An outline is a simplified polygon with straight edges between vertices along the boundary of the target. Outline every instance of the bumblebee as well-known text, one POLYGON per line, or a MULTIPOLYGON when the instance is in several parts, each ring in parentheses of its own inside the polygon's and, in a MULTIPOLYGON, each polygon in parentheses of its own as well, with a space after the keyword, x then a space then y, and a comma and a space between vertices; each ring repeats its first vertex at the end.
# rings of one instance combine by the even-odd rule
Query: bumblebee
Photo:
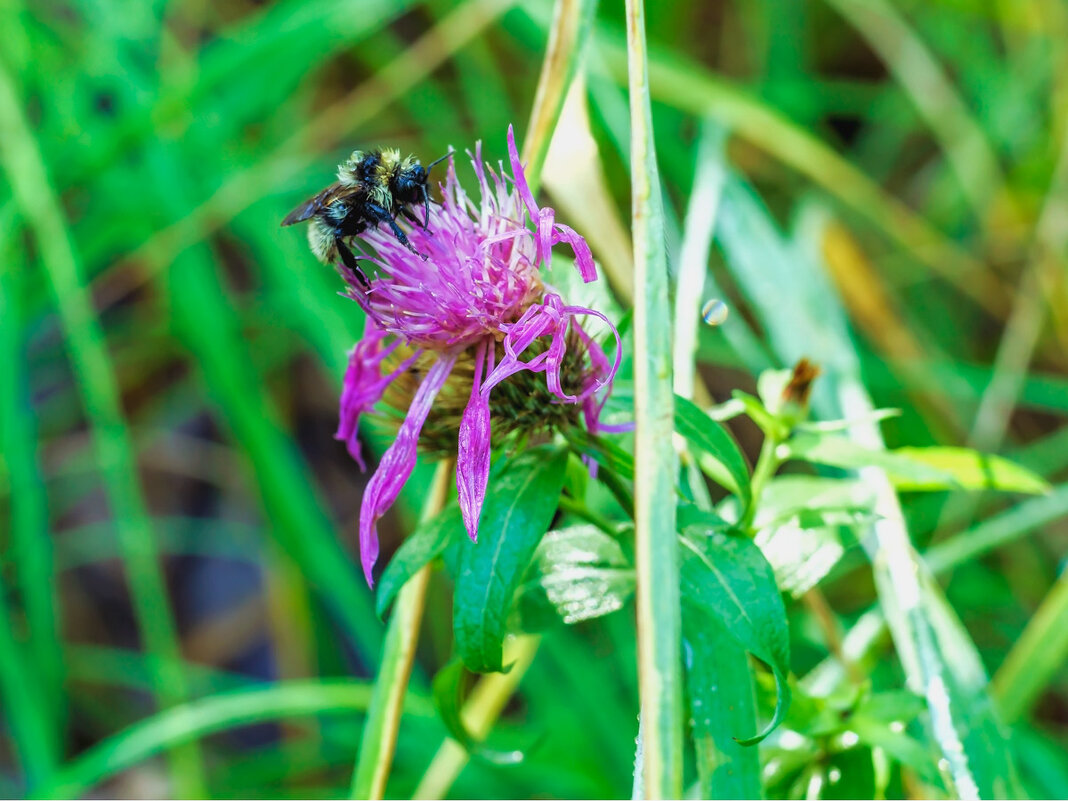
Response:
POLYGON ((424 168, 414 156, 402 157, 397 149, 384 148, 367 151, 354 151, 348 160, 338 166, 337 181, 295 208, 281 222, 282 227, 311 219, 308 236, 311 251, 324 263, 334 263, 339 258, 355 274, 366 289, 369 285, 347 241, 368 229, 386 223, 397 240, 412 252, 426 259, 426 255, 417 252, 395 220, 400 213, 426 230, 429 222, 430 201, 427 187, 430 168, 448 156, 443 156, 424 168), (424 217, 421 222, 409 206, 420 204, 424 207, 424 217))

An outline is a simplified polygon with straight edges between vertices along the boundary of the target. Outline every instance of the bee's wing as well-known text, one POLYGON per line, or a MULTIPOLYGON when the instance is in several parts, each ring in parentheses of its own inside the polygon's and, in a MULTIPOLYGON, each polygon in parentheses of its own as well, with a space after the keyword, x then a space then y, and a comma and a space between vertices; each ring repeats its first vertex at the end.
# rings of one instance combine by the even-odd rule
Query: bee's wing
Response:
POLYGON ((281 226, 287 226, 307 220, 316 214, 319 210, 351 192, 351 188, 335 182, 291 211, 282 221, 281 226))

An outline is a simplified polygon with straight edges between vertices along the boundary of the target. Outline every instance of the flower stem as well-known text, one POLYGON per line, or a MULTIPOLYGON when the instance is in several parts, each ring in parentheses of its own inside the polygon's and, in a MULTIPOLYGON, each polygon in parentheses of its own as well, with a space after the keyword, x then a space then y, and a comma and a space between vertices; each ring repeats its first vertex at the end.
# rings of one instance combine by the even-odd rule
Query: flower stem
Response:
POLYGON ((642 780, 645 798, 676 798, 682 796, 682 758, 681 634, 678 559, 675 526, 674 480, 677 473, 677 457, 672 444, 673 425, 672 362, 667 276, 662 199, 653 139, 645 36, 643 0, 626 0, 631 138, 632 220, 636 294, 634 324, 635 346, 634 368, 635 398, 635 521, 640 715, 643 739, 642 780))
MULTIPOLYGON (((354 770, 350 798, 379 799, 383 797, 394 754, 408 681, 414 659, 431 566, 427 564, 408 580, 399 593, 385 636, 380 670, 374 688, 354 770)), ((425 523, 444 507, 453 470, 453 460, 445 460, 438 464, 428 497, 421 512, 420 523, 425 523)))
MULTIPOLYGON (((521 635, 505 647, 504 662, 512 666, 508 673, 494 673, 485 675, 472 692, 462 711, 463 724, 476 740, 483 739, 499 716, 533 661, 540 643, 540 637, 532 635, 521 635)), ((468 752, 455 740, 447 739, 441 745, 411 797, 421 799, 435 799, 444 797, 460 772, 470 759, 468 752)))
POLYGON ((774 433, 768 432, 765 436, 751 480, 751 499, 741 521, 741 528, 752 536, 755 532, 750 531, 758 504, 758 500, 768 480, 772 478, 780 465, 780 461, 776 453, 781 441, 774 433))

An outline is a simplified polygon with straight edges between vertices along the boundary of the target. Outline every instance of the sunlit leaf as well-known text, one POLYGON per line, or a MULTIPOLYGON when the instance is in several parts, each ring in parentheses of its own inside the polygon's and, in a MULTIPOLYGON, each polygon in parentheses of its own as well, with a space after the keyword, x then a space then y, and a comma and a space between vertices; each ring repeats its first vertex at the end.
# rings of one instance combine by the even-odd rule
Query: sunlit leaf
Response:
POLYGON ((622 608, 635 589, 634 572, 618 541, 594 526, 583 524, 548 532, 538 546, 529 576, 520 589, 517 602, 521 616, 528 627, 539 628, 547 624, 545 607, 550 608, 552 617, 568 624, 603 616, 622 608))
MULTIPOLYGON (((918 464, 926 465, 949 474, 962 488, 976 490, 984 489, 1035 494, 1050 492, 1050 483, 1026 468, 1002 457, 983 453, 967 448, 933 446, 929 447, 904 447, 893 450, 894 456, 908 459, 918 464)), ((943 489, 936 484, 930 485, 923 482, 911 483, 908 478, 891 475, 896 487, 902 490, 912 490, 943 489)))

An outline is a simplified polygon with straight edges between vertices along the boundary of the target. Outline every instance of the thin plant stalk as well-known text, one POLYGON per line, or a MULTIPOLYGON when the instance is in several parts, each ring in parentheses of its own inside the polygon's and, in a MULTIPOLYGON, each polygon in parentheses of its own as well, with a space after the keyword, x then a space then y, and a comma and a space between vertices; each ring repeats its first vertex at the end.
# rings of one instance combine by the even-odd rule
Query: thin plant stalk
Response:
MULTIPOLYGON (((414 660, 431 567, 429 563, 412 576, 400 591, 386 632, 379 672, 368 712, 354 771, 350 797, 368 799, 383 798, 394 754, 408 682, 414 660)), ((420 524, 425 523, 439 513, 444 506, 454 468, 451 458, 438 464, 429 494, 420 516, 420 524)))
POLYGON ((543 165, 569 89, 578 71, 596 10, 596 0, 557 0, 549 30, 548 41, 525 139, 522 157, 526 164, 528 179, 532 192, 537 193, 543 165))
POLYGON ((1031 707, 1068 659, 1068 571, 1063 571, 992 679, 991 690, 1002 718, 1007 723, 1013 723, 1025 716, 1031 707))
MULTIPOLYGON (((468 732, 478 741, 487 735, 505 707, 532 663, 540 644, 540 636, 524 635, 516 638, 505 646, 504 662, 512 667, 507 673, 486 674, 471 693, 461 712, 462 720, 468 732)), ((471 757, 461 744, 452 739, 446 739, 438 749, 411 797, 421 799, 442 799, 471 757)))
MULTIPOLYGON (((56 766, 55 737, 50 728, 52 721, 39 684, 33 674, 28 649, 22 649, 16 639, 9 610, 4 608, 0 613, 0 698, 3 702, 4 714, 17 757, 28 787, 33 790, 48 782, 56 766)), ((0 574, 0 597, 7 597, 7 588, 0 574)))
MULTIPOLYGON (((88 293, 80 278, 82 272, 64 216, 8 70, 0 63, 0 160, 36 244, 55 296, 75 377, 87 414, 89 431, 107 494, 130 588, 133 607, 145 648, 153 668, 153 686, 158 705, 167 707, 186 699, 188 692, 177 636, 156 547, 156 539, 141 491, 128 429, 122 415, 119 391, 108 355, 105 338, 88 293)), ((204 771, 198 746, 194 742, 170 753, 170 767, 175 795, 191 797, 206 795, 204 771)))
MULTIPOLYGON (((21 694, 39 696, 39 725, 46 731, 37 754, 51 752, 48 761, 41 758, 33 760, 38 766, 56 762, 60 754, 66 715, 62 694, 64 679, 63 650, 57 613, 54 554, 49 529, 48 497, 37 454, 37 429, 35 412, 32 407, 27 369, 23 357, 25 342, 19 283, 15 276, 25 263, 5 248, 6 243, 0 242, 0 316, 4 323, 0 328, 0 454, 6 462, 7 476, 0 479, 8 483, 10 520, 9 524, 8 557, 16 567, 16 584, 23 602, 28 655, 36 666, 26 682, 17 685, 21 694)), ((16 735, 15 740, 20 750, 25 746, 16 735)))
POLYGON ((674 478, 677 473, 677 456, 672 445, 673 409, 670 327, 664 323, 670 318, 662 200, 652 127, 643 0, 626 0, 631 137, 632 223, 636 290, 634 324, 635 462, 635 519, 639 688, 642 740, 642 783, 645 798, 676 798, 682 796, 682 720, 681 631, 678 560, 675 526, 674 478))

